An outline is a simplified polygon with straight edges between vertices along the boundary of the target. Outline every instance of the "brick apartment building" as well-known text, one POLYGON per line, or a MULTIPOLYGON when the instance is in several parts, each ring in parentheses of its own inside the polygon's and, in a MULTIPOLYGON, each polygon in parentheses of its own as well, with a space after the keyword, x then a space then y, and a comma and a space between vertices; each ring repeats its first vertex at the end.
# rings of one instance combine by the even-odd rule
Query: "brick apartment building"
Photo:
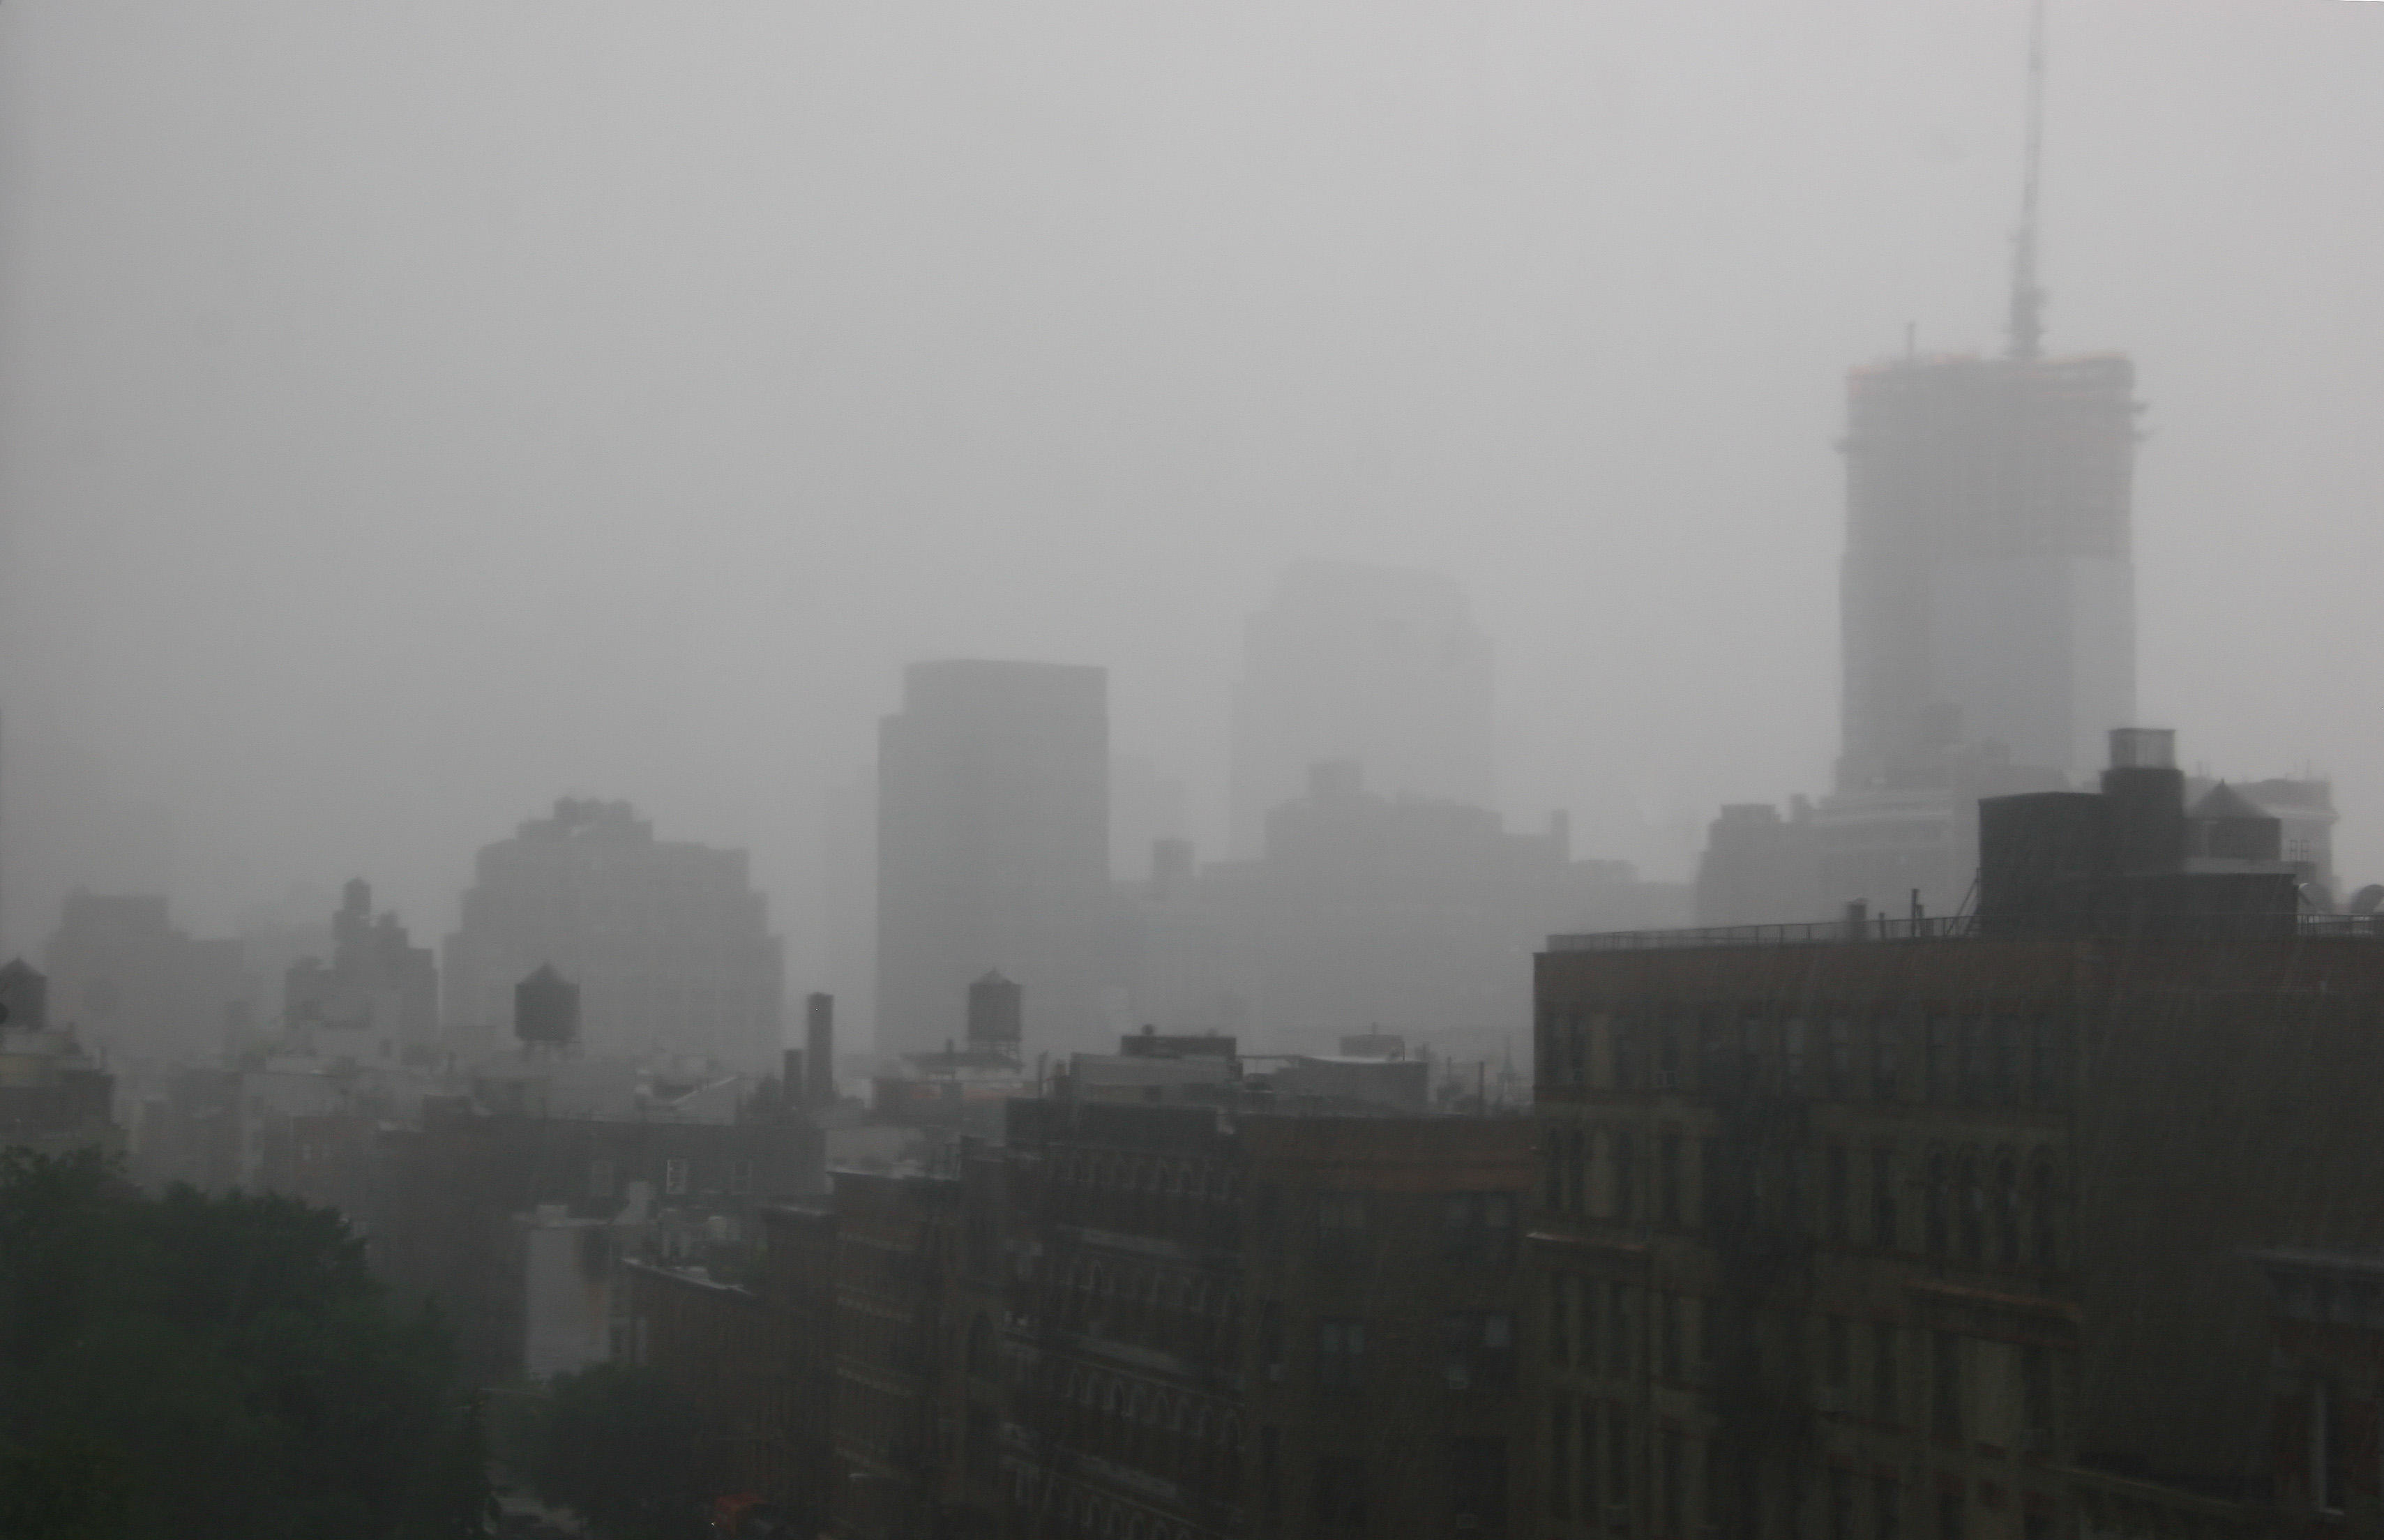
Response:
POLYGON ((1295 1112, 1053 1099, 1013 1102, 1010 1123, 1012 1423, 1007 1430, 1012 1534, 1178 1540, 1214 1535, 1519 1534, 1523 1403, 1517 1384, 1520 1211, 1531 1181, 1530 1125, 1520 1120, 1295 1112))
POLYGON ((2275 1309, 2254 1252, 2288 1247, 2372 1250, 2384 1243, 2375 1129, 2384 1118, 2384 950, 2367 922, 2298 915, 2292 878, 2259 862, 2190 862, 2180 779, 2155 751, 2106 774, 2104 789, 1985 802, 1978 916, 1555 939, 1537 961, 1540 1193, 1533 1235, 1538 1534, 1564 1536, 1986 1540, 2254 1533, 2296 1500, 2277 1473, 2289 1399, 2271 1394, 2275 1309))
MULTIPOLYGON (((535 1116, 484 1112, 460 1100, 427 1102, 421 1126, 381 1130, 366 1228, 375 1265, 403 1298, 436 1298, 453 1324, 470 1372, 486 1384, 517 1379, 527 1372, 532 1287, 527 1276, 522 1217, 602 1229, 586 1246, 618 1251, 632 1248, 733 1272, 751 1251, 763 1206, 815 1194, 821 1177, 821 1138, 815 1126, 798 1112, 747 1116, 732 1122, 677 1122, 660 1119, 535 1116)), ((591 1276, 610 1277, 609 1261, 590 1256, 591 1276)))

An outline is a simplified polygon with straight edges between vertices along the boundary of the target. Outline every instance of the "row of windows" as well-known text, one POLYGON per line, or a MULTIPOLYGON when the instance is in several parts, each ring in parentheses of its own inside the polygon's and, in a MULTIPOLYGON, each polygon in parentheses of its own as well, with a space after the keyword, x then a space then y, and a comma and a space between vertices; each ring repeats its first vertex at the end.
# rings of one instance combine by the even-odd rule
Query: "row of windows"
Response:
MULTIPOLYGON (((1443 1317, 1442 1380, 1452 1390, 1510 1388, 1515 1377, 1516 1335, 1514 1315, 1503 1311, 1447 1311, 1443 1317)), ((1324 1388, 1348 1390, 1365 1388, 1370 1383, 1367 1323, 1360 1317, 1325 1317, 1315 1322, 1311 1364, 1313 1384, 1324 1388)), ((1279 1304, 1270 1299, 1260 1303, 1260 1354, 1271 1379, 1282 1377, 1285 1348, 1279 1304)))
POLYGON ((1733 1226, 1815 1235, 1832 1243, 1918 1251, 1984 1265, 2061 1267, 2066 1193, 2059 1168, 2044 1149, 2025 1156, 2016 1149, 1931 1148, 1914 1162, 1889 1145, 1853 1147, 1841 1143, 1749 1149, 1712 1136, 1691 1140, 1671 1131, 1647 1137, 1633 1127, 1546 1125, 1543 1134, 1543 1202, 1551 1211, 1581 1218, 1716 1231, 1733 1226))
POLYGON ((1038 1508, 1052 1521, 1054 1533, 1094 1540, 1205 1540, 1206 1533, 1163 1516, 1062 1480, 1045 1481, 1023 1468, 1015 1472, 1012 1495, 1019 1513, 1035 1513, 1038 1508))
MULTIPOLYGON (((1496 1540, 1508 1533, 1509 1465, 1505 1439, 1461 1436, 1449 1441, 1446 1451, 1447 1492, 1451 1531, 1481 1540, 1496 1540)), ((1372 1533, 1379 1522, 1406 1531, 1410 1525, 1386 1511, 1379 1499, 1377 1474, 1360 1455, 1323 1454, 1316 1457, 1308 1489, 1309 1533, 1320 1535, 1357 1537, 1372 1533)), ((1284 1478, 1273 1427, 1260 1429, 1259 1492, 1260 1509, 1271 1515, 1282 1510, 1284 1478)))
MULTIPOLYGON (((1895 1475, 1831 1465, 1816 1475, 1795 1462, 1782 1468, 1736 1455, 1728 1447, 1668 1426, 1655 1430, 1644 1479, 1631 1411, 1619 1404, 1557 1397, 1547 1408, 1545 1505, 1551 1519, 1563 1525, 1626 1527, 1636 1503, 1648 1503, 1657 1534, 1687 1534, 1690 1506, 1695 1504, 1703 1534, 1779 1536, 1794 1540, 1902 1540, 1913 1533, 1907 1510, 1913 1495, 1895 1475)), ((2020 1505, 2026 1540, 2050 1540, 2055 1503, 2049 1495, 2012 1493, 1995 1482, 1968 1483, 1941 1472, 1929 1510, 1928 1540, 1969 1540, 1973 1506, 1992 1511, 2020 1505)))
MULTIPOLYGON (((1695 1372, 1708 1378, 1720 1361, 1804 1397, 1815 1410, 1869 1417, 1884 1424, 1901 1424, 1908 1413, 1904 1372, 1912 1351, 1911 1330, 1893 1323, 1785 1309, 1727 1306, 1717 1299, 1557 1273, 1547 1282, 1546 1347, 1550 1366, 1564 1372, 1627 1379, 1645 1361, 1662 1379, 1684 1383, 1695 1372)), ((2041 1448, 2049 1444, 2055 1417, 2055 1356, 2042 1345, 2002 1343, 1933 1332, 1925 1342, 1929 1430, 1941 1440, 1976 1439, 2006 1447, 2041 1448)))
POLYGON ((1699 1089, 1709 1094, 1760 1091, 1787 1095, 1988 1106, 2061 1105, 2072 1076, 2070 1025, 2052 1016, 1898 1011, 1860 1017, 1844 1013, 1819 1020, 1718 1009, 1674 1009, 1611 1016, 1573 1007, 1545 1006, 1537 1033, 1537 1074, 1542 1085, 1626 1091, 1699 1089))
POLYGON ((1230 1170, 1217 1163, 1133 1153, 1095 1150, 1072 1150, 1054 1158, 1053 1176, 1062 1184, 1099 1190, 1230 1201, 1235 1197, 1235 1181, 1230 1170))
MULTIPOLYGON (((1496 1191, 1447 1193, 1439 1198, 1438 1241, 1443 1257, 1453 1261, 1506 1262, 1515 1255, 1520 1203, 1516 1193, 1496 1191)), ((1327 1189, 1313 1195, 1314 1239, 1321 1251, 1352 1253, 1362 1249, 1376 1225, 1372 1203, 1379 1197, 1363 1191, 1327 1189)), ((1278 1252, 1284 1245, 1285 1194, 1276 1184, 1261 1184, 1256 1190, 1252 1223, 1260 1249, 1278 1252)))
MULTIPOLYGON (((711 1186, 698 1184, 724 1184, 731 1196, 746 1196, 753 1190, 754 1163, 750 1160, 738 1159, 726 1161, 722 1167, 700 1168, 688 1158, 672 1158, 663 1161, 663 1192, 667 1196, 682 1196, 697 1190, 714 1190, 711 1186)), ((602 1159, 590 1161, 587 1189, 591 1199, 606 1200, 621 1197, 623 1174, 614 1161, 602 1159)))

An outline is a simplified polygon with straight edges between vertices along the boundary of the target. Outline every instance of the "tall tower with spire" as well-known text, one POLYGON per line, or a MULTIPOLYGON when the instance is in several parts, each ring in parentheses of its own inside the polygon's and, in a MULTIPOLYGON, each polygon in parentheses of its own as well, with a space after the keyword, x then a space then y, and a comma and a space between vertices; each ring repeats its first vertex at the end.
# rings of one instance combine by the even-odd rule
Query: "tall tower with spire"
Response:
POLYGON ((2043 0, 2031 16, 2020 217, 2014 239, 2007 345, 2003 355, 1910 354, 1853 370, 1848 386, 1846 540, 1842 578, 1844 677, 1841 791, 1941 779, 1949 754, 2075 776, 2095 767, 2105 732, 2132 719, 2135 675, 2130 491, 2136 438, 2133 365, 2121 354, 2046 354, 2038 249, 2045 60, 2043 0))
POLYGON ((2027 65, 2027 117, 2005 340, 2002 354, 1914 352, 1852 370, 1847 382, 1846 529, 1842 571, 1843 732, 1835 790, 1817 811, 1819 915, 1856 899, 1901 911, 1914 893, 1934 913, 1962 904, 1974 874, 1979 797, 2070 786, 2100 764, 2105 732, 2133 720, 2135 684, 2131 508, 2137 409, 2132 363, 2121 353, 2048 354, 2039 248, 2045 90, 2044 6, 2032 0, 2027 65))

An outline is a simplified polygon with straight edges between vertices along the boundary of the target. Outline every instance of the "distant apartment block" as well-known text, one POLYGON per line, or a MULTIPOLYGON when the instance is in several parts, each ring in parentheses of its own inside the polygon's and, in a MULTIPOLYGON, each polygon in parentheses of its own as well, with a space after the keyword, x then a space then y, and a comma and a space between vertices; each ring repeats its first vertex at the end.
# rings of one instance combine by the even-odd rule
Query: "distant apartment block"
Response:
POLYGON ((659 838, 627 803, 564 799, 548 817, 524 822, 513 837, 478 851, 474 884, 463 897, 461 923, 444 946, 445 1017, 449 1028, 490 1031, 512 1020, 514 987, 541 966, 551 965, 583 990, 581 1044, 593 1053, 706 1055, 744 1067, 776 1067, 782 1042, 784 943, 770 931, 766 899, 752 884, 747 852, 659 838))

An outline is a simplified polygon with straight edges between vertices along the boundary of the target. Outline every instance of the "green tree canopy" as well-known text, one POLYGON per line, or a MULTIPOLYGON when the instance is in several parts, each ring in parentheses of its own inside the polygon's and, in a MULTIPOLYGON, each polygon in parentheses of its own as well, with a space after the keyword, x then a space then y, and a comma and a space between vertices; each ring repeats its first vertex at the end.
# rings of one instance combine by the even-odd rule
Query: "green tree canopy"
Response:
POLYGON ((335 1535, 368 1540, 437 1540, 483 1534, 490 1505, 477 1415, 458 1392, 448 1335, 433 1318, 398 1319, 366 1267, 361 1246, 337 1213, 278 1197, 208 1197, 180 1186, 152 1199, 128 1186, 93 1152, 54 1158, 0 1150, 0 1534, 53 1540, 101 1534, 130 1540, 290 1540, 335 1535))
POLYGON ((606 1540, 680 1540, 706 1534, 699 1413, 651 1369, 604 1363, 555 1378, 533 1439, 531 1480, 542 1501, 580 1513, 606 1540))

